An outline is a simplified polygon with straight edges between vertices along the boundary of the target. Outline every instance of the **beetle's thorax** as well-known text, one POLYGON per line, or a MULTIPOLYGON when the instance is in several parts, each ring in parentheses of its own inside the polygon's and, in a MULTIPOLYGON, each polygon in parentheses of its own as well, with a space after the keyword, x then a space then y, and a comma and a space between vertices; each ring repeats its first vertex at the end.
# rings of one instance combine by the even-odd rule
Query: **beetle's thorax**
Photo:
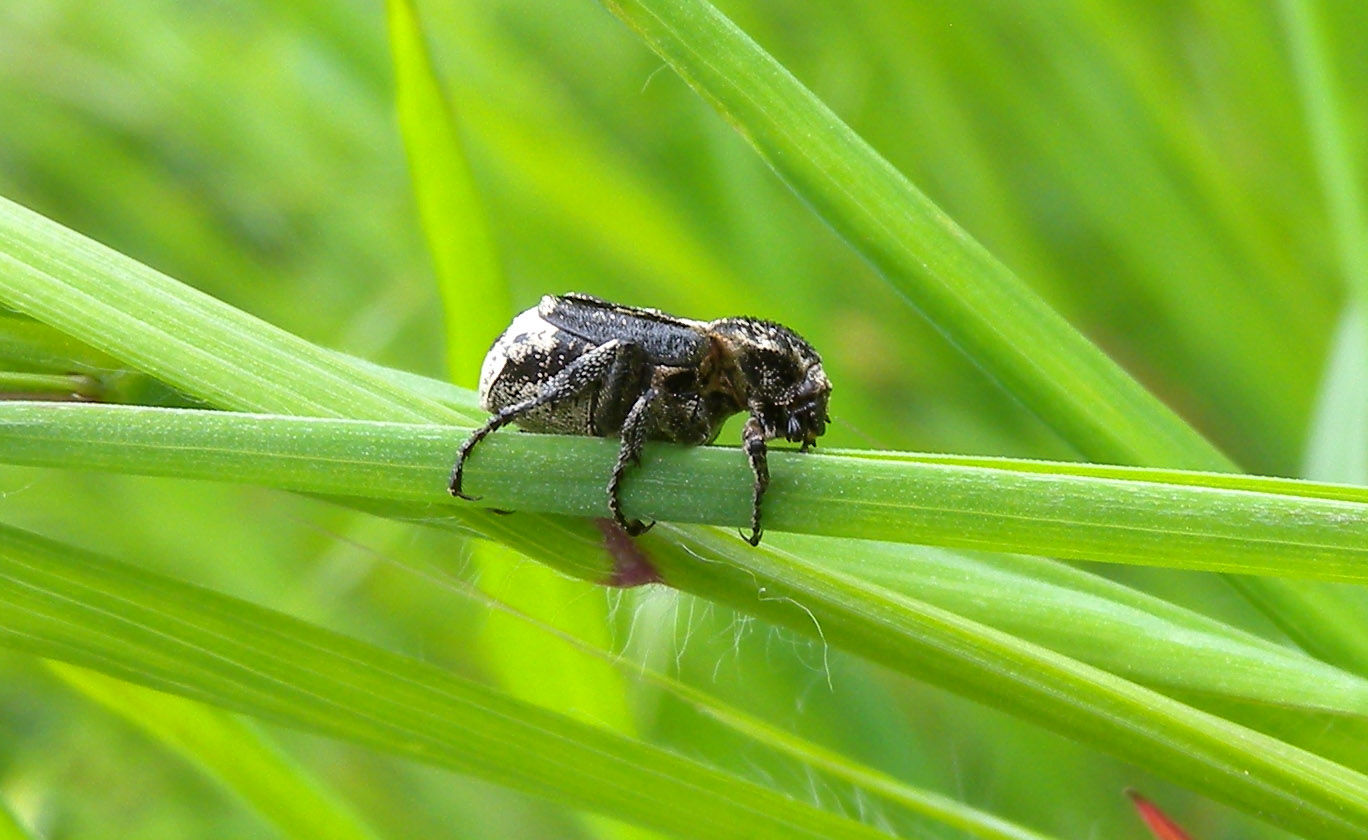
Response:
POLYGON ((810 444, 825 431, 830 384, 823 370, 820 357, 812 346, 790 329, 775 323, 751 318, 726 318, 708 324, 709 333, 724 347, 721 353, 739 404, 748 408, 764 429, 765 436, 810 444))
POLYGON ((733 343, 724 337, 709 333, 709 351, 704 357, 698 369, 698 389, 700 394, 709 395, 733 405, 732 413, 744 410, 748 403, 748 391, 745 378, 738 366, 733 343))

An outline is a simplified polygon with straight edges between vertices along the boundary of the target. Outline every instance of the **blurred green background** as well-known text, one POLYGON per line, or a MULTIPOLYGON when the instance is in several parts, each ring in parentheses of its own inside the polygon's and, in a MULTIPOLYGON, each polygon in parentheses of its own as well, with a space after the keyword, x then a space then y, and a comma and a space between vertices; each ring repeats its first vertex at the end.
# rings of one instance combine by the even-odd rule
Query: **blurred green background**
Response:
MULTIPOLYGON (((1346 295, 1277 7, 1237 2, 851 0, 837 5, 729 0, 719 6, 945 209, 1125 367, 1252 472, 1298 475, 1328 347, 1346 295)), ((307 339, 399 368, 468 380, 473 372, 445 370, 442 309, 415 210, 394 111, 383 5, 362 0, 255 2, 15 0, 0 5, 0 193, 307 339)), ((953 349, 793 196, 719 116, 593 0, 447 0, 419 3, 518 309, 548 292, 581 291, 700 318, 749 313, 790 324, 821 350, 835 387, 831 445, 1068 458, 1074 453, 953 349)), ((873 765, 1064 837, 1145 837, 1119 791, 1130 784, 1151 793, 1201 839, 1283 836, 1046 733, 687 598, 661 591, 610 593, 567 582, 565 596, 609 605, 611 645, 873 765)), ((267 490, 5 468, 0 475, 5 522, 85 545, 499 682, 539 665, 540 641, 527 642, 457 584, 439 588, 408 570, 408 557, 466 557, 460 541, 267 490)), ((272 829, 188 763, 66 687, 29 659, 0 652, 0 799, 49 837, 268 837, 272 829)), ((384 837, 607 837, 621 830, 488 785, 273 729, 290 754, 353 804, 384 837)), ((748 773, 804 798, 857 813, 867 805, 748 745, 628 678, 631 715, 643 737, 748 773)), ((1368 31, 1368 5, 1347 1, 1323 4, 1338 80, 1351 102, 1368 87, 1368 55, 1341 34, 1368 31)), ((1229 591, 1203 578, 1124 574, 1242 626, 1272 632, 1229 591)), ((479 565, 487 590, 519 593, 525 564, 500 555, 479 565)), ((1368 129, 1358 108, 1343 115, 1353 149, 1368 129)), ((911 836, 952 837, 951 831, 887 818, 911 836)))

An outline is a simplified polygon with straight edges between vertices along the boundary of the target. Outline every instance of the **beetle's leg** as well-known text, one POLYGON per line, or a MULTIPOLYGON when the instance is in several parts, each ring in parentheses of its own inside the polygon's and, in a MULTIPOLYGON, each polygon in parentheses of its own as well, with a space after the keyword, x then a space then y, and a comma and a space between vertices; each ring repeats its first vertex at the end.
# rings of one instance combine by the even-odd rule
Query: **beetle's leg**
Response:
POLYGON ((468 500, 477 499, 462 492, 462 481, 464 464, 473 448, 490 433, 515 420, 520 416, 539 407, 576 397, 590 387, 599 384, 615 367, 623 357, 629 357, 639 350, 636 345, 614 340, 593 349, 576 359, 544 384, 536 396, 500 409, 482 426, 474 431, 459 448, 450 479, 448 489, 452 496, 468 500))
POLYGON ((532 401, 528 400, 502 410, 470 435, 459 448, 449 482, 448 490, 452 496, 470 501, 477 500, 482 497, 468 495, 461 491, 464 464, 472 449, 486 436, 528 409, 522 407, 532 401))
POLYGON ((743 538, 753 546, 758 546, 762 533, 761 522, 761 501, 769 482, 769 476, 767 464, 767 448, 763 428, 759 420, 753 416, 746 422, 742 433, 743 447, 748 458, 754 475, 752 516, 751 521, 751 535, 743 538))
POLYGON ((621 509, 619 491, 623 475, 628 464, 639 464, 646 437, 647 417, 651 403, 657 395, 655 388, 648 388, 635 402, 623 423, 621 435, 621 447, 607 489, 610 509, 616 522, 630 536, 637 536, 649 530, 655 523, 644 524, 639 520, 626 521, 621 509))

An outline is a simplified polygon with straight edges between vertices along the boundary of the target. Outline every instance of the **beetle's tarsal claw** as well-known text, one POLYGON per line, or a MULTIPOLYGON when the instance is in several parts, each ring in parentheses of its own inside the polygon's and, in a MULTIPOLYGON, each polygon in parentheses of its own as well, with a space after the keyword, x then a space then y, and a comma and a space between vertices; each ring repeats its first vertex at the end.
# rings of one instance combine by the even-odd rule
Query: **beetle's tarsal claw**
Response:
POLYGON ((656 525, 655 519, 648 523, 644 523, 639 520, 634 520, 625 525, 624 529, 629 536, 635 537, 640 536, 648 532, 656 525))
POLYGON ((448 491, 453 497, 469 501, 477 501, 482 497, 470 495, 462 491, 463 475, 463 467, 467 449, 458 456, 457 463, 452 473, 448 486, 448 491))

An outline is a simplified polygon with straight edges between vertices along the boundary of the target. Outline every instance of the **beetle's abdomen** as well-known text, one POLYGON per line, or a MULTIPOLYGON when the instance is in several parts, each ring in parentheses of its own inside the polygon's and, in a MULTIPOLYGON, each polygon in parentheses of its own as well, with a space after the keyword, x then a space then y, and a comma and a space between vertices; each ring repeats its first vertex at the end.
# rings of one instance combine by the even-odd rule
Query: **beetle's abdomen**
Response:
MULTIPOLYGON (((519 314, 492 345, 483 362, 479 388, 481 407, 492 413, 537 396, 543 385, 572 362, 590 350, 593 345, 544 321, 535 307, 519 314)), ((528 431, 565 434, 596 435, 592 420, 596 389, 565 401, 540 407, 519 416, 515 422, 528 431)))

